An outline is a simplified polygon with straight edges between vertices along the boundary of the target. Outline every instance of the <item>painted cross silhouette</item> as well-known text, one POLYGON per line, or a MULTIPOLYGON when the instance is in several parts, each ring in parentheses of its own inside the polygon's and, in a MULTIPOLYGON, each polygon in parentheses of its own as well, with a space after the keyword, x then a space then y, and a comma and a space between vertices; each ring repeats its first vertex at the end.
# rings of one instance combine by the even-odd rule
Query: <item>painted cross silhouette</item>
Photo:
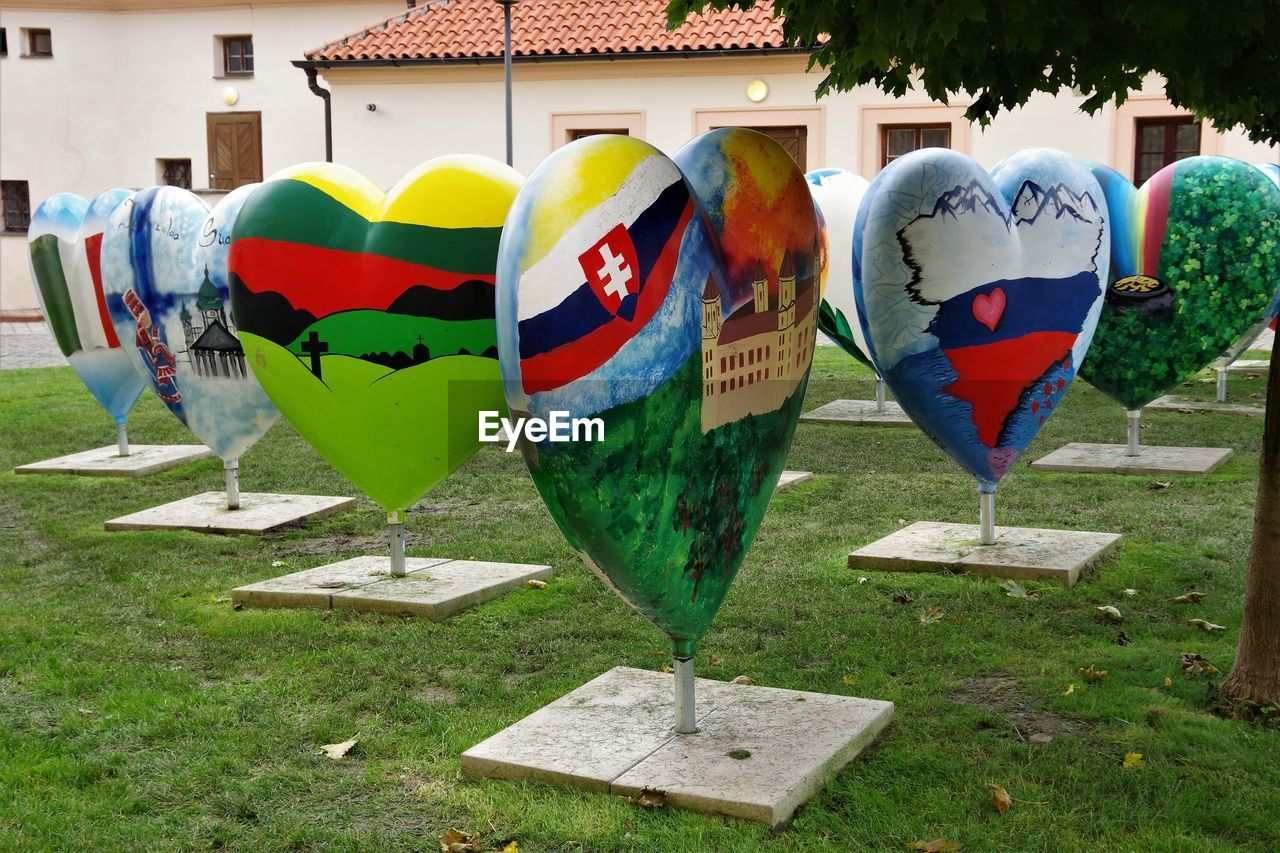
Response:
POLYGON ((309 355, 311 360, 311 370, 317 379, 322 379, 320 356, 329 350, 329 343, 320 341, 317 332, 311 331, 307 340, 300 345, 302 352, 309 355))
POLYGON ((603 289, 605 293, 615 297, 621 302, 630 292, 627 284, 635 276, 624 256, 615 254, 608 245, 601 245, 599 251, 603 264, 597 273, 602 281, 607 281, 603 289))

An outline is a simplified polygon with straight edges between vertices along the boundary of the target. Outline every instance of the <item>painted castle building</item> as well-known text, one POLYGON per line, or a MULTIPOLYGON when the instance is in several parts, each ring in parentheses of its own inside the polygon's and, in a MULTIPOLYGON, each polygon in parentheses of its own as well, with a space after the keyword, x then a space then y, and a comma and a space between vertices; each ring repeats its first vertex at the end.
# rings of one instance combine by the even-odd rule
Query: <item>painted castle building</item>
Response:
POLYGON ((776 410, 795 390, 808 369, 816 334, 816 289, 813 274, 797 281, 794 259, 788 251, 777 273, 777 288, 772 290, 763 264, 757 263, 752 284, 752 298, 724 319, 719 290, 714 277, 708 276, 702 299, 702 341, 704 391, 701 420, 703 432, 750 415, 776 410))
POLYGON ((198 321, 193 318, 184 301, 178 315, 183 327, 188 356, 197 376, 243 378, 248 375, 242 346, 234 334, 227 318, 224 301, 209 277, 207 265, 203 281, 196 295, 196 309, 200 316, 198 321))

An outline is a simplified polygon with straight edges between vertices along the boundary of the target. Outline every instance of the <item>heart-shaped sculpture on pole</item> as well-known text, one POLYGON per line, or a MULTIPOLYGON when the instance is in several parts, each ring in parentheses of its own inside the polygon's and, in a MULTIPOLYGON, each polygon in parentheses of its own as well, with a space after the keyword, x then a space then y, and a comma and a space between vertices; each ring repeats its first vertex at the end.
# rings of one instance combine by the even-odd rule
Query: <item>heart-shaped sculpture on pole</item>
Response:
POLYGON ((672 638, 677 666, 677 731, 693 731, 692 656, 726 594, 772 496, 796 427, 814 345, 819 294, 816 216, 803 176, 783 149, 760 133, 726 128, 694 139, 671 160, 649 144, 629 137, 593 136, 556 151, 536 169, 514 204, 502 241, 498 272, 499 349, 507 398, 513 416, 582 419, 600 424, 596 440, 521 442, 526 461, 542 497, 569 542, 618 594, 672 638))
POLYGON ((868 367, 872 367, 853 293, 853 238, 858 210, 870 184, 865 178, 843 169, 819 169, 806 174, 812 196, 822 215, 823 223, 825 270, 826 276, 818 322, 819 329, 850 355, 868 367))
POLYGON ((1106 282, 1108 226, 1098 184, 1084 166, 1061 152, 1041 148, 1019 153, 1000 164, 990 175, 968 157, 942 149, 926 149, 895 160, 873 181, 860 210, 855 236, 855 297, 873 362, 914 422, 978 481, 983 497, 983 544, 995 541, 991 494, 1061 401, 1090 346, 1106 282))
POLYGON ((1163 168, 1137 190, 1124 176, 1105 166, 1090 165, 1104 193, 1112 220, 1110 281, 1091 356, 1081 370, 1081 376, 1130 410, 1130 455, 1137 455, 1137 415, 1144 406, 1204 368, 1239 341, 1274 305, 1280 280, 1280 188, 1262 172, 1245 162, 1212 155, 1183 159, 1163 168))
POLYGON ((126 416, 146 385, 133 366, 134 356, 130 349, 122 348, 107 309, 100 268, 100 255, 106 222, 114 209, 134 194, 128 189, 111 189, 88 201, 74 194, 61 193, 44 200, 33 213, 28 231, 31 272, 41 310, 57 345, 83 383, 116 423, 120 456, 129 455, 126 427, 126 416))
POLYGON ((228 508, 239 508, 235 471, 240 457, 277 421, 279 414, 249 369, 229 301, 227 262, 232 229, 239 211, 257 188, 252 184, 229 193, 212 210, 195 194, 172 186, 145 188, 118 206, 111 215, 101 254, 107 304, 117 335, 134 354, 133 364, 170 411, 222 460, 227 470, 228 508))
MULTIPOLYGON (((233 302, 252 369, 286 418, 325 459, 386 510, 393 528, 403 523, 403 512, 479 450, 478 412, 503 409, 494 320, 494 273, 501 228, 523 178, 511 168, 484 157, 453 156, 433 159, 407 175, 388 194, 352 169, 323 163, 298 165, 274 175, 254 194, 237 221, 231 255, 233 302)), ((393 561, 402 555, 393 532, 393 561)))
MULTIPOLYGON (((1280 282, 1276 282, 1276 294, 1272 301, 1265 307, 1261 316, 1244 334, 1214 362, 1223 371, 1252 346, 1265 329, 1274 327, 1277 316, 1280 312, 1280 282)), ((1272 182, 1280 186, 1280 165, 1267 163, 1256 165, 1272 182)))

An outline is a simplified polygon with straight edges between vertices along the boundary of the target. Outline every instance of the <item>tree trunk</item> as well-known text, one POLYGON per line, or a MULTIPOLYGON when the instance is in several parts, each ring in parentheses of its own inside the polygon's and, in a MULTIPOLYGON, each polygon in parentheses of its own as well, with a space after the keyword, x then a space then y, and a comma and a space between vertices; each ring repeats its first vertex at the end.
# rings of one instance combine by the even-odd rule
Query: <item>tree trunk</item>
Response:
POLYGON ((1280 705, 1280 340, 1273 346, 1267 390, 1267 402, 1253 536, 1242 623, 1237 654, 1233 668, 1221 688, 1221 697, 1232 704, 1237 712, 1249 717, 1258 705, 1280 705))

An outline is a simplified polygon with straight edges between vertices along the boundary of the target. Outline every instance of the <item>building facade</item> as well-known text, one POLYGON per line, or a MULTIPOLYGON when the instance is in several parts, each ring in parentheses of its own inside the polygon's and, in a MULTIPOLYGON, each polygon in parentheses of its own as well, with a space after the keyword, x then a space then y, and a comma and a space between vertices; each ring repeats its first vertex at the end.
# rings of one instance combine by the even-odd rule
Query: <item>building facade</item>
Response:
MULTIPOLYGON (((307 69, 330 94, 333 158, 388 188, 419 163, 438 155, 465 152, 506 158, 501 6, 493 0, 434 0, 407 8, 405 0, 208 0, 50 0, 0 1, 0 27, 7 33, 8 56, 0 56, 0 172, 8 211, 63 190, 89 196, 114 185, 134 187, 185 179, 199 192, 325 156, 324 103, 307 89, 307 69), (253 76, 244 75, 244 35, 251 35, 253 76), (46 47, 44 29, 51 39, 52 58, 34 55, 46 47)), ((814 99, 822 72, 806 70, 808 55, 786 47, 768 4, 700 16, 672 33, 663 26, 664 0, 523 0, 513 7, 514 167, 527 175, 553 150, 591 132, 637 135, 671 154, 697 133, 721 126, 750 126, 772 135, 807 169, 841 166, 871 178, 891 159, 919 147, 944 145, 990 166, 1019 149, 1045 145, 1112 166, 1138 181, 1177 157, 1215 153, 1255 162, 1276 162, 1276 149, 1250 143, 1241 130, 1222 133, 1169 104, 1157 78, 1124 104, 1086 116, 1078 93, 1041 94, 982 129, 963 120, 967 100, 936 106, 918 91, 896 100, 870 87, 814 99)), ((20 228, 0 236, 0 311, 34 307, 20 228)))
POLYGON ((89 197, 114 186, 133 188, 169 183, 210 192, 210 204, 220 193, 297 162, 325 159, 323 101, 308 90, 306 74, 291 64, 311 48, 405 6, 402 0, 103 0, 0 0, 0 193, 5 210, 0 237, 0 312, 30 311, 38 303, 27 271, 25 221, 43 198, 62 191, 89 197))

